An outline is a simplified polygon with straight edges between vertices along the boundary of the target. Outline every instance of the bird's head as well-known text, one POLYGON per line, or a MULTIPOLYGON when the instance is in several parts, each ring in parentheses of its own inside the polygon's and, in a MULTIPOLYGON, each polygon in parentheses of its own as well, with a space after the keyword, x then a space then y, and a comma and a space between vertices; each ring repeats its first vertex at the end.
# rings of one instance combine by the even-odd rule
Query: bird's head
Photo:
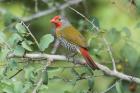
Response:
POLYGON ((51 23, 55 24, 56 28, 60 28, 65 27, 71 24, 69 22, 65 17, 57 16, 56 16, 51 19, 51 23))
POLYGON ((61 17, 62 16, 56 16, 51 19, 51 23, 55 24, 56 28, 58 28, 62 26, 61 17))

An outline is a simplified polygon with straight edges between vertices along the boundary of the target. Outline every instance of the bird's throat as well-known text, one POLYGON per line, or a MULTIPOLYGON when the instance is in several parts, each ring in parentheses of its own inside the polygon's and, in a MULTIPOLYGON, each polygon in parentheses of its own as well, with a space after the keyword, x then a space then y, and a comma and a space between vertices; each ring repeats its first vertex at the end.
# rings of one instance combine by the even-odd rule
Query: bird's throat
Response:
POLYGON ((59 23, 55 23, 56 29, 58 29, 62 27, 62 23, 60 21, 59 23))

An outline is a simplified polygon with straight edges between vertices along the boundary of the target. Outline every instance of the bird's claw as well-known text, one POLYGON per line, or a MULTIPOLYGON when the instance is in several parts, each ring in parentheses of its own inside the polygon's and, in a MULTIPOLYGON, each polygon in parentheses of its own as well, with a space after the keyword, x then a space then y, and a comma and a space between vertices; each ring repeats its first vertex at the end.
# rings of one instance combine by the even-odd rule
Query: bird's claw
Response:
POLYGON ((75 59, 75 55, 78 53, 73 53, 69 55, 66 55, 66 57, 68 61, 68 62, 73 61, 74 63, 75 59), (72 60, 71 61, 71 59, 72 59, 72 60))

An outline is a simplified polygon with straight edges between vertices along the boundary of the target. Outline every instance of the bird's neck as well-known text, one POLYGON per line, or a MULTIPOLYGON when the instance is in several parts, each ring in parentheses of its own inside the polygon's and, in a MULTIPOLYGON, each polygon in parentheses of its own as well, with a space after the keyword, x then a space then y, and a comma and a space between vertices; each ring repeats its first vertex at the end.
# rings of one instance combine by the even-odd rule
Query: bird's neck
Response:
POLYGON ((62 31, 66 28, 70 27, 72 25, 68 24, 63 24, 65 25, 60 24, 62 25, 56 26, 56 32, 62 31))
POLYGON ((59 23, 55 24, 56 28, 56 32, 57 31, 63 30, 63 29, 68 27, 72 25, 69 23, 70 22, 66 20, 62 22, 57 22, 59 23))

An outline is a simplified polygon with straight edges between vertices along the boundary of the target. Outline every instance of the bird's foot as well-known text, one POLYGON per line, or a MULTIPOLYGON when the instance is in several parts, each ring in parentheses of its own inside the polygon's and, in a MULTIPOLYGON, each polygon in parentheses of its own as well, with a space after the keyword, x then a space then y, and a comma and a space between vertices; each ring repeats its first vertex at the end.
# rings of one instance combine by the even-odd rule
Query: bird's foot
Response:
POLYGON ((75 57, 77 53, 73 53, 69 54, 66 54, 66 58, 68 59, 68 62, 73 61, 74 62, 75 61, 75 57))

